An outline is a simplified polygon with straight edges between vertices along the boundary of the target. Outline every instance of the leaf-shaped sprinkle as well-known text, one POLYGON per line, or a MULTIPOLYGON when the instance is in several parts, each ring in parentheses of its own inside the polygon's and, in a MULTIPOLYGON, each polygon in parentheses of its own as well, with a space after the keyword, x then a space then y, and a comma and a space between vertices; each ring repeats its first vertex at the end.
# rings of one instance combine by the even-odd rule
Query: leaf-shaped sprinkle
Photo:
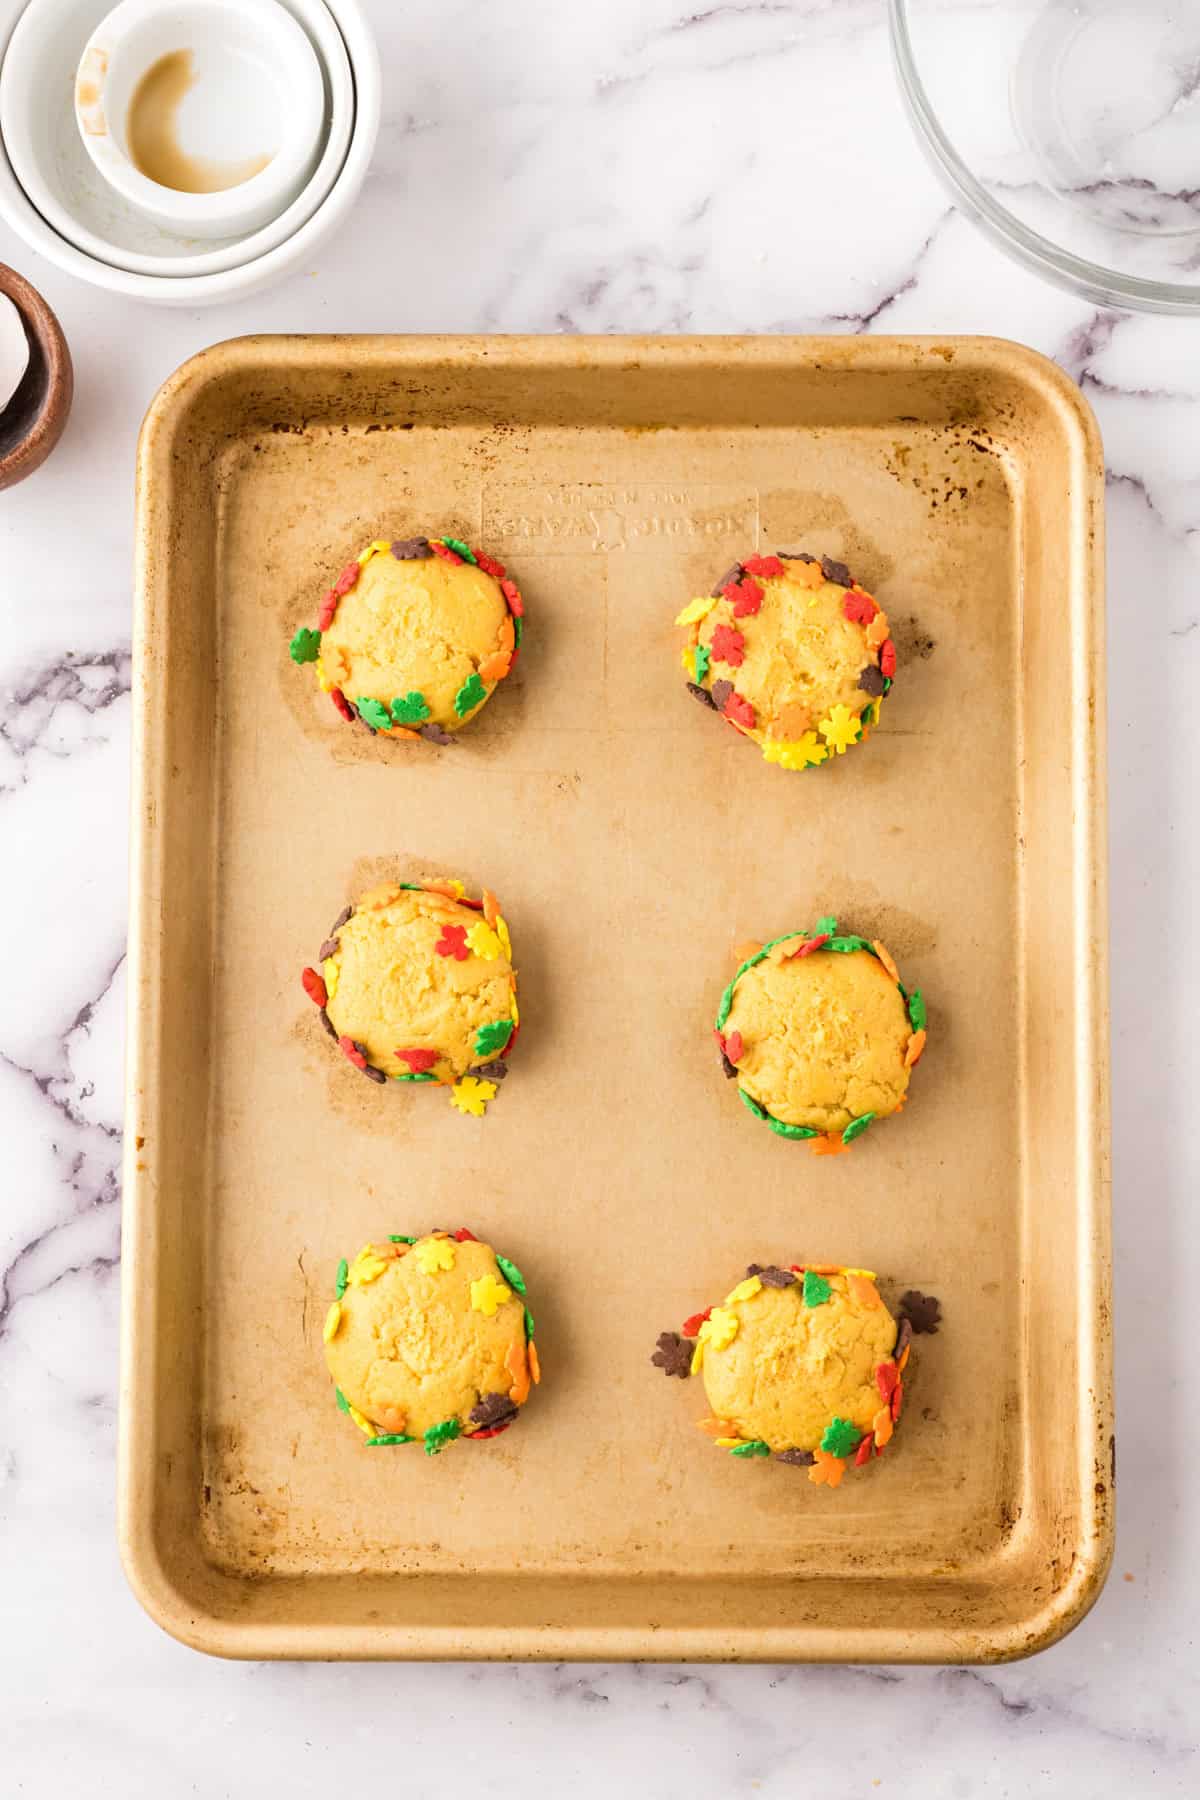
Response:
POLYGON ((289 645, 290 656, 295 663, 302 665, 315 661, 320 653, 322 635, 320 631, 309 628, 301 628, 296 632, 289 645))

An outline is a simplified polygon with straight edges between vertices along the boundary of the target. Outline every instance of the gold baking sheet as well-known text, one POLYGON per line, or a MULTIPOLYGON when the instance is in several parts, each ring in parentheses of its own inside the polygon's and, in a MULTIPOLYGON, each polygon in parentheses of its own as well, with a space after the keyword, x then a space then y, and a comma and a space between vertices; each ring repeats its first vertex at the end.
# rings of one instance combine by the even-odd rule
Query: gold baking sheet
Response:
POLYGON ((222 344, 184 365, 152 403, 139 454, 133 920, 125 1235, 120 1535, 132 1585, 159 1623, 199 1648, 242 1656, 986 1660, 1025 1654, 1070 1628, 1103 1584, 1112 1533, 1103 761, 1102 460, 1093 418, 1071 382, 1031 351, 988 339, 276 338, 222 344), (885 1459, 830 1494, 795 1470, 722 1456, 696 1430, 703 1394, 650 1368, 655 1335, 727 1290, 749 1259, 865 1262, 891 1296, 912 1285, 942 1298, 942 1332, 916 1341, 906 1417, 885 1459), (546 1378, 514 1433, 427 1459, 415 1448, 368 1452, 333 1404, 319 1340, 337 1258, 374 1234, 462 1223, 494 1241, 526 1271, 546 1378), (455 873, 499 892, 513 931, 525 1025, 508 1080, 484 1121, 459 1117, 441 1092, 377 1090, 335 1054, 297 979, 347 898, 380 873, 455 873), (887 945, 929 1002, 930 1042, 906 1112, 828 1161, 757 1126, 722 1077, 709 1031, 736 941, 773 936, 827 912, 887 945), (331 574, 370 537, 447 529, 506 558, 526 594, 529 627, 519 667, 453 749, 379 742, 345 725, 285 651, 331 574), (898 681, 871 744, 805 775, 774 769, 684 692, 674 611, 749 548, 805 547, 844 558, 888 609, 901 656, 898 681))

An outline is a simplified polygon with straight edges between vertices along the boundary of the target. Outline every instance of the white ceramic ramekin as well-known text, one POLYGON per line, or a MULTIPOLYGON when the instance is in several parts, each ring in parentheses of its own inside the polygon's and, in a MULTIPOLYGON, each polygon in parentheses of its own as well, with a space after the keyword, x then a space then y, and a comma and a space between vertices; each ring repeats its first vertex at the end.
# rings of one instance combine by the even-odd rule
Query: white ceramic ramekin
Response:
POLYGON ((249 234, 286 210, 316 166, 324 133, 324 85, 319 61, 303 29, 279 0, 275 0, 122 0, 93 31, 78 66, 75 87, 75 118, 88 155, 103 177, 128 204, 167 229, 195 238, 222 238, 249 234), (236 163, 267 155, 266 164, 247 178, 212 192, 185 191, 163 184, 135 166, 131 144, 131 108, 143 78, 165 57, 183 52, 194 67, 195 89, 186 98, 189 155, 207 164, 236 163))
POLYGON ((11 10, 20 13, 0 62, 0 150, 7 153, 13 174, 38 213, 59 236, 91 258, 134 273, 175 278, 211 274, 240 265, 267 253, 292 236, 326 200, 345 162, 355 122, 355 87, 345 41, 325 0, 284 0, 307 34, 324 70, 327 131, 322 156, 310 180, 288 210, 251 235, 199 246, 196 239, 163 229, 126 204, 92 166, 74 121, 73 78, 79 47, 104 12, 105 0, 30 0, 21 13, 19 0, 0 0, 0 45, 11 10))
MULTIPOLYGON (((346 156, 324 202, 282 242, 232 266, 185 275, 171 273, 178 265, 178 241, 171 240, 177 257, 166 255, 158 262, 159 274, 152 268, 125 269, 79 249, 47 221, 15 175, 8 151, 5 109, 0 110, 0 214, 30 247, 75 277, 117 293, 158 304, 189 306, 221 303, 263 289, 312 256, 317 245, 344 220, 363 183, 378 134, 382 82, 377 47, 358 0, 327 0, 327 8, 344 42, 354 83, 354 120, 346 156)), ((21 0, 0 0, 0 52, 5 56, 0 72, 0 101, 13 31, 24 9, 21 0)), ((301 16, 323 9, 321 0, 288 0, 289 9, 301 16)), ((63 15, 78 12, 88 0, 48 0, 63 15)), ((69 88, 66 97, 71 137, 78 146, 69 88)))

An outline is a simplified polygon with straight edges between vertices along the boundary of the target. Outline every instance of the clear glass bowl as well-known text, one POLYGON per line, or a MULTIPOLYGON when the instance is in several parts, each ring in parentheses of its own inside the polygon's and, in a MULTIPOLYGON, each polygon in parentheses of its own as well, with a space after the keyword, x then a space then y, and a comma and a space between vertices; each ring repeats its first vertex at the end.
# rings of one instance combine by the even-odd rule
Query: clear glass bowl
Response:
POLYGON ((1181 314, 1200 313, 1200 0, 889 0, 891 44, 897 72, 917 133, 957 201, 992 238, 1024 265, 1101 304, 1181 314))

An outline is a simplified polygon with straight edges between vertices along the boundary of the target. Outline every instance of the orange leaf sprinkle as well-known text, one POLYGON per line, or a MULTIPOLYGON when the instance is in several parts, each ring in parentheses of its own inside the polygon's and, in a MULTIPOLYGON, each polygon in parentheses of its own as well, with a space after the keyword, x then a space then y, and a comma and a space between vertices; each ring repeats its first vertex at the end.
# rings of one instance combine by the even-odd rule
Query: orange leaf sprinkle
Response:
POLYGON ((886 613, 881 610, 874 617, 866 630, 866 642, 872 648, 878 648, 887 640, 890 634, 890 630, 886 613))
POLYGON ((876 1446, 881 1448, 891 1440, 894 1429, 890 1406, 885 1404, 874 1416, 872 1420, 872 1431, 876 1446))
POLYGON ((710 1417, 697 1421, 698 1428, 710 1436, 717 1437, 737 1434, 738 1428, 736 1423, 730 1420, 710 1417))
POLYGON ((884 945, 876 939, 871 945, 881 964, 894 982, 899 983, 900 977, 898 969, 892 957, 884 945))
POLYGON ((540 1359, 533 1339, 529 1339, 527 1343, 527 1355, 531 1377, 534 1385, 540 1385, 541 1378, 540 1359))
POLYGON ((882 1303, 875 1283, 860 1276, 853 1275, 848 1277, 847 1285, 850 1295, 863 1306, 872 1309, 879 1307, 882 1303))
POLYGON ((481 680, 487 683, 497 682, 505 678, 509 672, 511 661, 510 652, 503 650, 498 650, 487 657, 479 666, 477 671, 481 680))
POLYGON ((810 1139, 812 1149, 815 1154, 821 1156, 830 1156, 839 1155, 847 1151, 850 1147, 843 1143, 841 1132, 830 1132, 810 1139))
POLYGON ((521 1406, 526 1402, 530 1391, 530 1373, 525 1341, 523 1337, 518 1341, 514 1341, 510 1346, 505 1358, 505 1366, 513 1379, 512 1385, 509 1391, 509 1397, 516 1405, 521 1406))
POLYGON ((817 1485, 827 1485, 831 1488, 836 1488, 842 1480, 845 1469, 845 1460, 818 1448, 814 1454, 815 1460, 808 1472, 808 1480, 817 1485))
POLYGON ((903 1066, 912 1069, 920 1059, 924 1051, 927 1039, 927 1031, 923 1028, 910 1036, 907 1047, 903 1066))
POLYGON ((735 960, 739 965, 759 953, 763 946, 761 942, 756 940, 744 940, 736 943, 733 947, 733 955, 735 960))
POLYGON ((484 918, 487 924, 494 927, 496 920, 500 915, 500 904, 497 897, 489 889, 483 889, 482 901, 484 918))

